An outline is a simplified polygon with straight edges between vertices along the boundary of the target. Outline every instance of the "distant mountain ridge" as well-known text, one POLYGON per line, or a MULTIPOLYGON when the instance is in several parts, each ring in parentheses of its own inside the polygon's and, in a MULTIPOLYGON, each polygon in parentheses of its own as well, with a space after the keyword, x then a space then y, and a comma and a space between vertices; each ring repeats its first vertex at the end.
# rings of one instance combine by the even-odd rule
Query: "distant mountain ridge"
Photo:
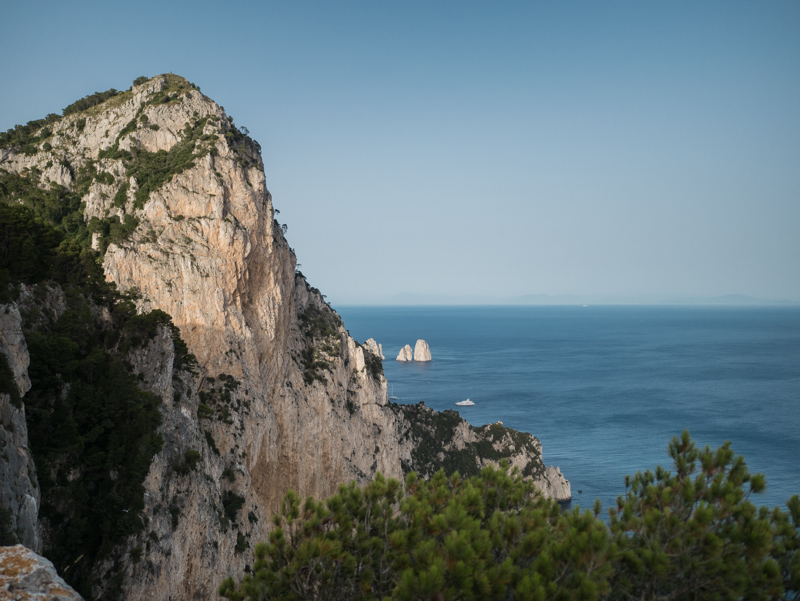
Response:
POLYGON ((526 295, 512 299, 508 304, 557 305, 600 304, 607 305, 624 304, 637 305, 794 305, 800 305, 800 301, 762 299, 740 294, 732 294, 710 297, 701 297, 657 295, 649 296, 579 295, 556 295, 538 294, 536 295, 526 295))
POLYGON ((342 306, 355 305, 441 306, 452 305, 592 305, 683 305, 734 306, 800 306, 800 300, 786 300, 766 299, 738 294, 732 294, 709 297, 678 295, 623 295, 565 294, 561 295, 533 294, 511 297, 500 297, 488 295, 460 295, 409 293, 400 293, 389 297, 366 299, 362 301, 351 299, 345 299, 337 304, 342 306))

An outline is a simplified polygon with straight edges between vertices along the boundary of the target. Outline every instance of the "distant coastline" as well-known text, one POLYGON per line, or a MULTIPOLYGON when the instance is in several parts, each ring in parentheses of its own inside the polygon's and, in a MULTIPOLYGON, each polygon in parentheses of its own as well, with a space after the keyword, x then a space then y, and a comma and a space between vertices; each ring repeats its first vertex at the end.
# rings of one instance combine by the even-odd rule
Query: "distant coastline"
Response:
POLYGON ((506 298, 484 296, 423 294, 402 293, 382 298, 334 299, 333 304, 339 306, 503 306, 568 306, 601 305, 662 306, 705 306, 756 307, 760 306, 779 307, 800 307, 800 300, 778 299, 767 299, 738 294, 713 296, 647 295, 562 295, 532 294, 506 298))

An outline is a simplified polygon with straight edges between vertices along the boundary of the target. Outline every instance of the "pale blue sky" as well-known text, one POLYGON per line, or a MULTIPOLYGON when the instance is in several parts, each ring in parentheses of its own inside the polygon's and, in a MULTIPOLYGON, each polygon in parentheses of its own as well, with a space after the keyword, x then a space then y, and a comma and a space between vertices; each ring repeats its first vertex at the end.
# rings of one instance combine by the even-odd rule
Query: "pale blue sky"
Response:
POLYGON ((539 293, 641 298, 735 294, 800 301, 800 2, 228 2, 1 2, 0 131, 56 111, 86 94, 111 88, 126 89, 135 77, 173 71, 196 83, 262 144, 268 184, 306 276, 336 304, 385 302, 400 294, 435 295, 486 302, 539 293))

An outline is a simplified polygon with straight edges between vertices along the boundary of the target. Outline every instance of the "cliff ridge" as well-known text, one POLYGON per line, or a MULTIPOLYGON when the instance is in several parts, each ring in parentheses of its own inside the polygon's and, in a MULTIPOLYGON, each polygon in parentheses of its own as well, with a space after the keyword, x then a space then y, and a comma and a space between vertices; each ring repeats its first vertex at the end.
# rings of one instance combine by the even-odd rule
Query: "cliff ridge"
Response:
MULTIPOLYGON (((153 456, 142 485, 142 505, 133 509, 144 526, 88 568, 94 576, 92 595, 173 600, 212 597, 221 579, 252 564, 252 546, 268 536, 269 521, 287 490, 324 499, 346 481, 367 482, 379 472, 395 479, 414 469, 427 476, 440 467, 458 466, 468 472, 507 458, 546 493, 566 501, 569 497, 569 483, 542 464, 540 443, 534 437, 495 425, 476 429, 457 416, 389 403, 380 357, 351 338, 338 315, 296 269, 296 259, 275 216, 258 144, 237 128, 223 109, 185 79, 169 74, 146 80, 95 104, 24 130, 16 142, 6 136, 0 148, 0 202, 21 203, 51 222, 85 250, 95 249, 107 280, 126 293, 140 315, 166 315, 172 322, 158 318, 140 343, 126 350, 124 362, 137 377, 140 389, 158 400, 162 419, 157 431, 164 444, 153 456), (58 219, 46 199, 60 201, 58 219)), ((98 328, 113 328, 100 305, 88 303, 98 328)), ((10 360, 22 396, 26 376, 23 358, 10 360)), ((7 357, 21 355, 14 340, 2 343, 7 357)), ((28 329, 55 327, 57 320, 37 322, 31 317, 28 329)), ((8 305, 7 314, 14 315, 17 300, 8 305)))

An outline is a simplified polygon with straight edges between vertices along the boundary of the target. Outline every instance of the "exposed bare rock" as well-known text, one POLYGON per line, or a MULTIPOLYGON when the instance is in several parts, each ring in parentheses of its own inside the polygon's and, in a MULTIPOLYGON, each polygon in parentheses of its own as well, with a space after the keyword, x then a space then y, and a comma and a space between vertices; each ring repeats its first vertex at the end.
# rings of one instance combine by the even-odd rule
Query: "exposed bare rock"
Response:
POLYGON ((405 362, 409 362, 413 360, 413 353, 412 349, 410 345, 405 345, 400 351, 396 359, 398 361, 405 362))
POLYGON ((0 547, 0 601, 82 601, 82 597, 59 576, 51 562, 21 545, 16 546, 0 547))
POLYGON ((572 497, 570 484, 562 474, 559 467, 549 466, 543 475, 534 481, 537 487, 544 495, 561 502, 571 500, 572 497))
POLYGON ((6 360, 14 379, 9 383, 11 390, 0 390, 0 512, 0 530, 6 530, 3 536, 39 552, 42 545, 40 529, 37 518, 40 496, 33 459, 29 449, 27 425, 22 398, 31 386, 27 370, 30 360, 22 330, 20 313, 15 303, 0 306, 0 352, 6 360))
POLYGON ((14 377, 20 395, 24 395, 30 389, 31 384, 27 371, 30 361, 26 342, 22 331, 21 318, 18 307, 14 302, 6 305, 0 305, 0 349, 6 356, 14 377))
POLYGON ((417 362, 427 362, 432 360, 430 350, 426 340, 418 339, 415 345, 413 359, 417 362))
POLYGON ((382 350, 382 345, 376 342, 373 338, 370 338, 364 343, 364 347, 372 352, 376 356, 382 360, 386 360, 382 350))

